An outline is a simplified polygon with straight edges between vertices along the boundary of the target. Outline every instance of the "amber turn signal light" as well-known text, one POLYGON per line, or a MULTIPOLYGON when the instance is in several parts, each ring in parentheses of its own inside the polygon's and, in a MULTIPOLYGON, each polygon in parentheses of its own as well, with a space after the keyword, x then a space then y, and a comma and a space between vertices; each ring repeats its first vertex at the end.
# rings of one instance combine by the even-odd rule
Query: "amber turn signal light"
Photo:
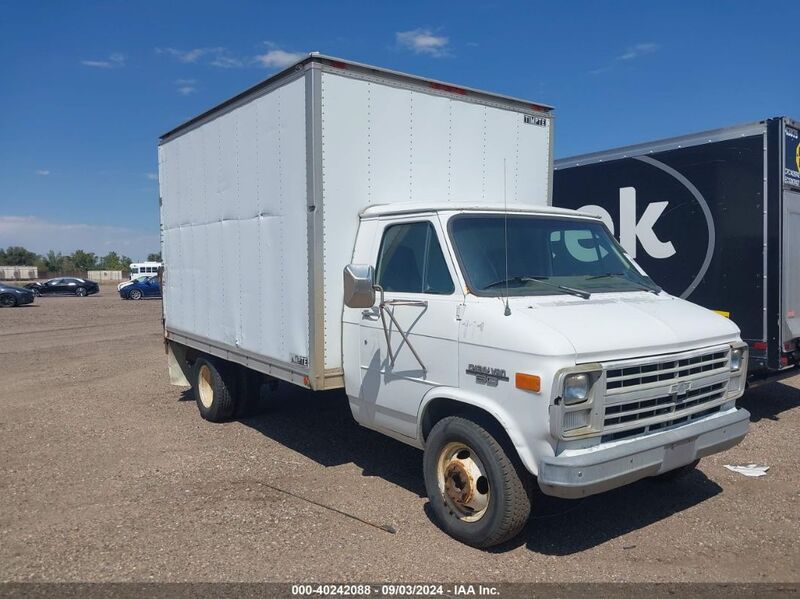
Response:
POLYGON ((517 388, 538 393, 541 389, 541 381, 540 376, 522 373, 516 373, 515 382, 517 388))

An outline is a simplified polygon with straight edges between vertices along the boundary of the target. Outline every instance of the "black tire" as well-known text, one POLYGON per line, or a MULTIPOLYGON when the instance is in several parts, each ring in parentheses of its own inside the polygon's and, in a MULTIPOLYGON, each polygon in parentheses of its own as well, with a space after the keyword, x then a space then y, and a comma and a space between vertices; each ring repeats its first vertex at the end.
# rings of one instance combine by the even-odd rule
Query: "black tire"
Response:
POLYGON ((461 416, 451 416, 438 421, 427 438, 423 463, 425 483, 432 511, 439 526, 452 537, 471 546, 485 548, 500 544, 516 536, 528 521, 531 509, 531 477, 522 465, 513 449, 498 441, 500 434, 494 436, 482 425, 461 416), (478 512, 472 512, 440 488, 440 482, 452 490, 459 490, 457 473, 464 460, 472 461, 476 458, 483 475, 475 479, 473 497, 484 496, 487 506, 478 512), (465 446, 469 455, 465 457, 462 450, 457 450, 459 444, 465 446), (447 456, 455 447, 458 452, 447 462, 447 456), (451 476, 446 475, 453 468, 457 472, 451 476))
POLYGON ((87 292, 86 288, 82 287, 78 287, 75 291, 75 295, 79 297, 85 297, 87 296, 87 292))
POLYGON ((666 472, 655 476, 654 479, 663 482, 670 482, 685 477, 694 471, 697 467, 701 459, 698 459, 688 464, 666 472))
POLYGON ((230 419, 233 415, 236 407, 235 394, 235 380, 229 364, 207 357, 200 357, 195 362, 193 368, 192 384, 196 403, 202 417, 210 422, 223 422, 230 419))
POLYGON ((15 307, 17 304, 17 300, 15 296, 11 294, 4 294, 0 296, 0 307, 15 307))
POLYGON ((133 289, 127 294, 128 298, 128 299, 135 300, 141 300, 143 296, 141 290, 137 289, 133 289))
POLYGON ((36 298, 41 296, 40 290, 36 288, 32 288, 31 290, 36 298))

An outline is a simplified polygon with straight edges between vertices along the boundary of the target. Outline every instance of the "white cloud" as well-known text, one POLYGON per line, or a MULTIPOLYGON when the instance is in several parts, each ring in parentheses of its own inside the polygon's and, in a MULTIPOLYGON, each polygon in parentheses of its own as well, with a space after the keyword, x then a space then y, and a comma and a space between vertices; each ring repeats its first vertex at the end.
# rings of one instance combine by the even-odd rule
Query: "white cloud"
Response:
POLYGON ((58 252, 67 253, 80 249, 102 255, 112 250, 129 255, 135 259, 159 250, 160 244, 158 231, 137 230, 125 227, 51 222, 32 216, 0 216, 0 236, 6 245, 19 245, 42 255, 51 249, 58 252))
POLYGON ((34 173, 40 176, 46 176, 50 175, 50 170, 44 169, 37 169, 34 173))
POLYGON ((425 54, 436 57, 441 57, 449 55, 449 38, 441 35, 437 35, 430 29, 419 28, 414 30, 401 32, 396 32, 396 43, 400 46, 410 50, 417 54, 425 54))
POLYGON ((185 96, 194 93, 196 90, 196 85, 197 81, 194 79, 179 79, 174 82, 178 93, 185 96))
POLYGON ((82 60, 81 64, 85 66, 96 68, 103 68, 108 69, 117 68, 125 66, 125 56, 120 53, 111 53, 107 59, 103 60, 82 60))
POLYGON ((659 45, 651 42, 646 43, 640 43, 626 49, 624 53, 617 57, 617 60, 623 60, 621 61, 631 60, 647 54, 651 54, 659 49, 659 45))
POLYGON ((607 72, 612 71, 619 62, 628 62, 653 53, 661 48, 658 44, 651 42, 641 43, 628 47, 622 54, 618 55, 612 63, 587 71, 592 75, 598 75, 607 72))
POLYGON ((289 66, 297 62, 306 56, 306 53, 298 52, 286 51, 277 47, 276 45, 270 42, 265 42, 269 49, 266 53, 255 56, 253 60, 262 66, 269 68, 276 68, 281 69, 289 66))
POLYGON ((158 181, 158 174, 154 172, 146 172, 145 175, 146 179, 153 181, 158 181))
POLYGON ((168 47, 164 48, 156 47, 155 53, 169 56, 184 64, 196 64, 202 62, 206 62, 212 66, 223 68, 235 68, 243 66, 243 61, 235 56, 227 49, 223 47, 204 47, 184 50, 168 47))

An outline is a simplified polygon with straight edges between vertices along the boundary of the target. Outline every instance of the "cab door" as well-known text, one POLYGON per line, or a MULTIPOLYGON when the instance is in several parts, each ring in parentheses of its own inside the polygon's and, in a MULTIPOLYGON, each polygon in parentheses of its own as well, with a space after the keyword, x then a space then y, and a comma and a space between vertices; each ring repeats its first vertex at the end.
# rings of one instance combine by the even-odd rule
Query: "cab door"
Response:
POLYGON ((379 292, 374 307, 361 311, 359 334, 360 387, 358 401, 360 422, 383 431, 413 438, 417 435, 417 412, 423 396, 434 386, 456 386, 458 382, 458 331, 457 310, 464 299, 450 258, 442 248, 446 248, 442 229, 437 217, 423 218, 417 217, 405 220, 381 221, 376 238, 380 240, 373 254, 377 285, 383 290, 383 298, 379 292))

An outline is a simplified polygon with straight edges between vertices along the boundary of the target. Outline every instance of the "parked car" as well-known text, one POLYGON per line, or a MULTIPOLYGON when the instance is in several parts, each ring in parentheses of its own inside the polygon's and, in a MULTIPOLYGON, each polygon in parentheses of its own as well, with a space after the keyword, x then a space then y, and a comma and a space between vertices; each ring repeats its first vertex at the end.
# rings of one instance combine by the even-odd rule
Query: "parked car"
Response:
POLYGON ((31 290, 36 295, 75 295, 81 297, 99 293, 99 286, 96 282, 85 279, 74 277, 64 277, 51 279, 42 283, 38 282, 28 284, 24 287, 31 290))
POLYGON ((131 279, 120 282, 117 286, 119 292, 123 287, 127 286, 132 282, 138 280, 142 280, 154 275, 138 275, 131 278, 131 279))
POLYGON ((13 307, 34 302, 35 295, 33 291, 19 287, 11 286, 0 283, 0 307, 13 307))
POLYGON ((138 300, 147 297, 161 297, 161 288, 157 276, 151 276, 149 277, 141 277, 120 286, 119 291, 120 297, 124 299, 138 300))

